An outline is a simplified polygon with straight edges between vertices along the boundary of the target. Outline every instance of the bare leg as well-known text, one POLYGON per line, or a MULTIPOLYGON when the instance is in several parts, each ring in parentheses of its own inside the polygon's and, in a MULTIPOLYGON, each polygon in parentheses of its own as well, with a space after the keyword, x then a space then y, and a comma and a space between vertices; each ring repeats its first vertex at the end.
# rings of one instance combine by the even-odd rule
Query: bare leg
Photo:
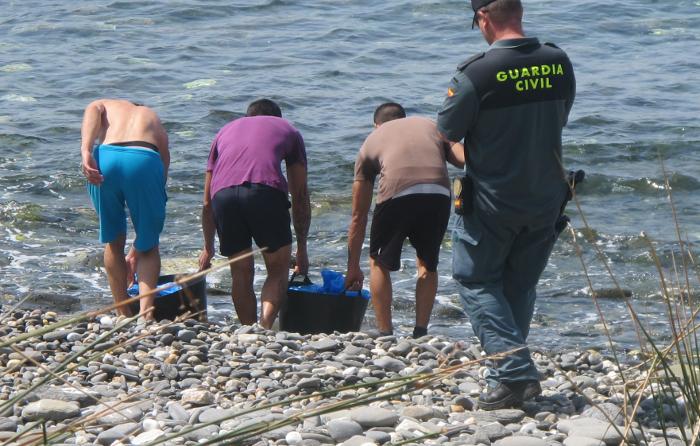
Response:
POLYGON ((282 304, 286 299, 291 253, 291 245, 286 245, 271 253, 263 252, 263 257, 265 261, 267 272, 267 277, 264 283, 261 294, 262 309, 260 322, 263 327, 269 329, 271 328, 277 316, 282 304))
MULTIPOLYGON (((156 288, 161 266, 159 250, 158 246, 146 251, 136 251, 137 262, 136 266, 139 284, 139 291, 142 295, 150 292, 156 288)), ((154 306, 155 295, 150 295, 140 300, 140 311, 146 320, 154 320, 153 311, 146 312, 154 306)))
MULTIPOLYGON (((253 325, 257 320, 257 303, 255 294, 253 289, 254 269, 254 260, 253 256, 249 256, 232 263, 230 266, 232 277, 232 299, 238 318, 243 325, 253 325)), ((230 258, 238 257, 250 252, 250 249, 233 254, 230 258)))
POLYGON ((433 272, 428 271, 423 261, 417 257, 418 275, 416 283, 416 327, 427 328, 429 322, 437 291, 438 279, 437 271, 433 272))
POLYGON ((391 307, 392 299, 392 285, 390 276, 390 272, 370 257, 370 285, 371 299, 375 313, 377 328, 382 333, 389 333, 393 331, 391 307))
MULTIPOLYGON (((129 298, 127 292, 126 274, 127 269, 124 251, 126 234, 120 236, 105 246, 104 257, 105 268, 107 273, 108 281, 115 303, 119 303, 129 298)), ((127 305, 117 308, 117 313, 120 315, 130 316, 133 314, 127 305)))

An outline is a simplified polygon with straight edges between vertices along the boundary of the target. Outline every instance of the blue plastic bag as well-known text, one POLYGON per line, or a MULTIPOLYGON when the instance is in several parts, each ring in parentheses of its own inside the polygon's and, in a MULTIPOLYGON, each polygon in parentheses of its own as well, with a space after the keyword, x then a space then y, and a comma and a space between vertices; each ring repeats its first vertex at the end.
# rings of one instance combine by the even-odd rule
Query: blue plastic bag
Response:
POLYGON ((321 273, 323 280, 323 285, 314 284, 304 285, 290 284, 289 289, 294 291, 298 291, 308 293, 312 293, 338 296, 339 295, 344 295, 350 297, 361 297, 368 300, 370 297, 369 291, 365 290, 359 291, 346 291, 344 283, 345 279, 343 274, 332 270, 324 269, 321 273))
MULTIPOLYGON (((170 285, 170 287, 166 289, 162 290, 157 293, 157 297, 165 296, 169 295, 174 294, 182 290, 182 286, 177 285, 173 282, 169 282, 158 286, 159 287, 170 285)), ((139 294, 139 287, 137 281, 127 290, 128 296, 134 297, 139 294)))
POLYGON ((345 288, 344 280, 344 275, 341 273, 327 269, 323 269, 321 273, 323 280, 323 291, 327 293, 338 294, 342 293, 345 288))

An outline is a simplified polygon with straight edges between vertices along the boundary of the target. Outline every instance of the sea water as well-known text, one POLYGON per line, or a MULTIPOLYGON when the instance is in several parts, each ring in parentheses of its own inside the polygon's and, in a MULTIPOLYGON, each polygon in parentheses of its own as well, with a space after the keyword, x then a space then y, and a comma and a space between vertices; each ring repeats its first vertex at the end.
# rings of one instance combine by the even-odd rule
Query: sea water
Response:
MULTIPOLYGON (((469 29, 472 15, 466 1, 347 0, 311 1, 307 0, 75 1, 2 0, 0 22, 0 296, 5 303, 33 293, 42 301, 78 299, 79 308, 95 308, 111 303, 97 239, 97 224, 79 168, 80 126, 83 108, 93 99, 107 97, 129 98, 157 109, 169 133, 172 153, 167 222, 160 242, 165 272, 195 271, 202 243, 200 218, 205 164, 212 139, 220 127, 243 114, 248 101, 269 96, 280 103, 285 117, 301 130, 307 144, 313 217, 309 243, 312 271, 328 268, 344 272, 354 160, 360 145, 372 128, 372 112, 381 101, 400 101, 412 115, 436 116, 457 63, 488 47, 478 31, 469 29)), ((567 50, 575 68, 578 85, 576 102, 564 133, 564 161, 567 167, 586 170, 588 177, 578 193, 586 225, 573 204, 568 207, 590 281, 601 293, 600 305, 617 344, 632 348, 637 340, 624 302, 617 297, 607 264, 655 336, 668 336, 655 262, 642 230, 652 239, 665 272, 672 277, 673 262, 681 263, 662 162, 670 183, 683 238, 693 247, 700 236, 700 100, 699 71, 700 1, 674 1, 525 0, 525 32, 567 50)), ((530 343, 539 348, 603 347, 606 342, 571 231, 563 234, 542 277, 530 343)), ((456 338, 471 336, 468 316, 462 312, 452 275, 449 233, 442 248, 438 297, 430 331, 456 338)), ((410 245, 405 247, 400 270, 393 274, 396 330, 410 333, 413 323, 416 262, 410 245)), ((209 275, 210 318, 221 320, 233 313, 228 270, 209 275)), ((257 266, 255 286, 259 289, 265 272, 257 266)), ((373 315, 369 309, 365 326, 372 327, 373 315)), ((368 274, 366 251, 362 264, 368 274)))

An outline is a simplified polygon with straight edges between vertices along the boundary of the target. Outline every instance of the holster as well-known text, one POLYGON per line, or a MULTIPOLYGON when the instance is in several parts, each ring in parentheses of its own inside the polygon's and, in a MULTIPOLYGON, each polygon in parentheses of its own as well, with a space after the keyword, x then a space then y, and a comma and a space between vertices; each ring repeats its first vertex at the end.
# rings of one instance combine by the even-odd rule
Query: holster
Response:
POLYGON ((567 189, 566 196, 561 206, 559 216, 555 224, 555 229, 557 236, 565 229, 570 221, 570 218, 564 214, 567 204, 573 197, 573 192, 578 184, 584 181, 585 177, 585 172, 581 169, 576 171, 569 171, 566 178, 566 187, 567 189))
POLYGON ((474 187, 473 180, 468 176, 461 176, 455 178, 453 182, 454 208, 456 215, 467 215, 471 213, 473 209, 474 193, 474 187))

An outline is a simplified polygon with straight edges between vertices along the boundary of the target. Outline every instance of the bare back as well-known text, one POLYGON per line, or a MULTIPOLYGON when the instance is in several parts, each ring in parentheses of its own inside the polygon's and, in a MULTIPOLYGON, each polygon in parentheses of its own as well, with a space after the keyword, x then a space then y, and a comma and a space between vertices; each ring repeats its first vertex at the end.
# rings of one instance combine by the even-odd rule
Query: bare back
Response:
POLYGON ((126 143, 149 148, 156 148, 164 165, 166 178, 170 163, 170 154, 167 133, 156 113, 148 107, 136 105, 129 101, 118 99, 98 99, 89 104, 85 109, 81 131, 81 144, 82 170, 90 183, 98 185, 104 180, 97 167, 92 152, 95 143, 102 144, 111 144, 126 143))
POLYGON ((156 113, 151 109, 145 106, 138 106, 126 100, 117 100, 108 99, 101 101, 105 111, 102 117, 101 134, 97 137, 102 143, 106 144, 130 141, 144 141, 156 145, 160 151, 167 149, 167 138, 166 133, 156 113))

